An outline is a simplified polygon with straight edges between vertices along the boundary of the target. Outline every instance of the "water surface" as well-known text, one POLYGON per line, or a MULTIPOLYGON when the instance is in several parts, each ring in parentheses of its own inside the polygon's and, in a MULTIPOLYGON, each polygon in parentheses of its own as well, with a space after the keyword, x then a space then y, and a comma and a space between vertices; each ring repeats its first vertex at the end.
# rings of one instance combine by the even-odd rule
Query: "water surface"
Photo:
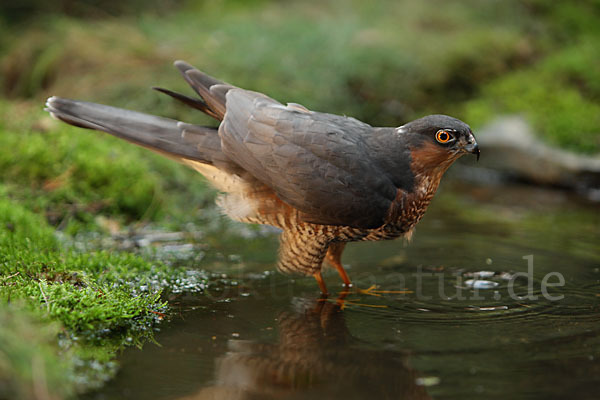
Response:
POLYGON ((291 279, 276 273, 263 273, 273 268, 277 241, 270 233, 243 240, 217 240, 220 246, 201 263, 234 278, 237 285, 219 287, 206 294, 172 297, 176 315, 156 335, 156 344, 126 351, 121 358, 122 367, 116 378, 101 391, 88 396, 93 399, 313 399, 317 398, 362 399, 368 398, 421 399, 545 399, 562 398, 595 399, 600 397, 600 208, 560 191, 521 186, 482 186, 447 184, 434 202, 408 246, 401 241, 349 244, 343 260, 357 288, 372 291, 343 293, 335 271, 325 274, 332 296, 322 299, 312 278, 291 279))

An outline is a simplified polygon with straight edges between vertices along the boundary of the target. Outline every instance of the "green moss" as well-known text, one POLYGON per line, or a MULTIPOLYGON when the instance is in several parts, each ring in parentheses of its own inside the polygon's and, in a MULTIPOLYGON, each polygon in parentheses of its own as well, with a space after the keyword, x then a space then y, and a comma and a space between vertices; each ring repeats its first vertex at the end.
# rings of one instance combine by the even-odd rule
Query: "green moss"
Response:
POLYGON ((8 348, 0 347, 0 382, 7 381, 12 390, 27 399, 27 391, 47 382, 49 387, 57 386, 62 395, 91 388, 109 378, 115 371, 113 359, 121 348, 131 345, 141 345, 152 337, 152 326, 166 313, 166 303, 159 298, 162 288, 185 284, 190 289, 201 289, 206 283, 206 278, 200 274, 192 276, 185 270, 152 263, 132 254, 100 252, 79 254, 64 250, 56 239, 54 230, 48 226, 43 218, 6 199, 0 199, 0 315, 0 319, 5 318, 10 322, 0 324, 0 339, 5 338, 8 348), (40 348, 41 352, 34 361, 54 366, 47 378, 36 376, 35 366, 22 364, 32 356, 32 352, 22 351, 24 343, 17 342, 22 329, 32 348, 40 348), (26 331, 34 328, 35 324, 49 324, 39 334, 26 331), (57 368, 65 376, 53 377, 57 368), (101 368, 89 368, 94 363, 101 368), (60 350, 57 345, 58 336, 61 344, 60 350), (64 360, 59 363, 59 352, 64 360))

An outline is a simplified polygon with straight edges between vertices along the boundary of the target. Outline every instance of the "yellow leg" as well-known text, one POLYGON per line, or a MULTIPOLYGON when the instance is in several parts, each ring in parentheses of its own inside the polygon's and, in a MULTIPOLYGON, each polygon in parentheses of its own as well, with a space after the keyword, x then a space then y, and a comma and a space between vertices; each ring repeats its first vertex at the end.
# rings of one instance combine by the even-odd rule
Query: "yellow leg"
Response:
MULTIPOLYGON (((346 242, 334 242, 329 245, 326 255, 326 259, 338 272, 347 289, 353 286, 341 262, 341 257, 346 244, 346 242)), ((373 285, 367 289, 356 288, 356 292, 360 294, 371 295, 371 296, 380 297, 384 294, 400 294, 413 293, 409 290, 390 291, 388 290, 378 290, 377 286, 373 285)), ((323 293, 327 293, 320 273, 319 271, 318 278, 316 274, 315 276, 323 293)), ((339 303, 344 303, 345 294, 338 302, 339 303)), ((348 294, 348 290, 342 293, 348 294)))
POLYGON ((321 271, 319 271, 313 275, 315 278, 323 295, 327 295, 328 293, 325 283, 322 276, 321 271))
POLYGON ((326 259, 331 265, 335 267, 344 283, 345 286, 348 287, 352 286, 351 282, 341 262, 341 256, 346 244, 345 242, 336 242, 330 244, 328 250, 326 254, 326 259))

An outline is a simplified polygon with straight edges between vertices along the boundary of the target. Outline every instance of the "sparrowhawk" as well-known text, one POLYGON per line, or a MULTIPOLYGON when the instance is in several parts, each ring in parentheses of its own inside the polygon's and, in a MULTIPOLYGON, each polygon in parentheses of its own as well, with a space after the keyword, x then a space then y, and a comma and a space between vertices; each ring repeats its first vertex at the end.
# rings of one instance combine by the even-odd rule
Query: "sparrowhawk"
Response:
POLYGON ((470 127, 458 119, 443 115, 430 115, 397 127, 373 127, 354 118, 317 112, 295 103, 283 104, 261 93, 239 88, 216 79, 181 61, 174 64, 199 97, 191 97, 161 88, 154 88, 207 114, 220 122, 218 128, 190 124, 170 119, 98 104, 55 97, 49 98, 45 106, 52 116, 75 126, 103 131, 168 156, 198 171, 222 193, 216 201, 227 215, 237 221, 272 225, 281 229, 278 269, 283 272, 314 275, 323 294, 327 292, 321 273, 324 258, 335 267, 346 285, 351 283, 340 261, 346 242, 383 240, 410 236, 415 226, 424 214, 444 173, 453 162, 465 153, 479 154, 479 149, 470 127))

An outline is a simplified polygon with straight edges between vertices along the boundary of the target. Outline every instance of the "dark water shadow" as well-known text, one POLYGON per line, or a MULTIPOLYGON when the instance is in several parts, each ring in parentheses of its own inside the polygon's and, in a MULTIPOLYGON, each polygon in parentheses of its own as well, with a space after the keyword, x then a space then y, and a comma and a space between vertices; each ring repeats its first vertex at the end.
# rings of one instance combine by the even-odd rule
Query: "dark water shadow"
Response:
POLYGON ((362 349, 356 346, 359 341, 350 334, 339 303, 317 300, 296 299, 293 311, 282 311, 277 316, 277 337, 273 343, 262 343, 258 341, 230 339, 227 344, 227 352, 215 360, 215 373, 212 384, 180 399, 272 399, 280 398, 295 399, 325 398, 363 399, 372 396, 382 399, 429 399, 424 386, 419 384, 418 373, 410 368, 407 354, 396 351, 362 349))

